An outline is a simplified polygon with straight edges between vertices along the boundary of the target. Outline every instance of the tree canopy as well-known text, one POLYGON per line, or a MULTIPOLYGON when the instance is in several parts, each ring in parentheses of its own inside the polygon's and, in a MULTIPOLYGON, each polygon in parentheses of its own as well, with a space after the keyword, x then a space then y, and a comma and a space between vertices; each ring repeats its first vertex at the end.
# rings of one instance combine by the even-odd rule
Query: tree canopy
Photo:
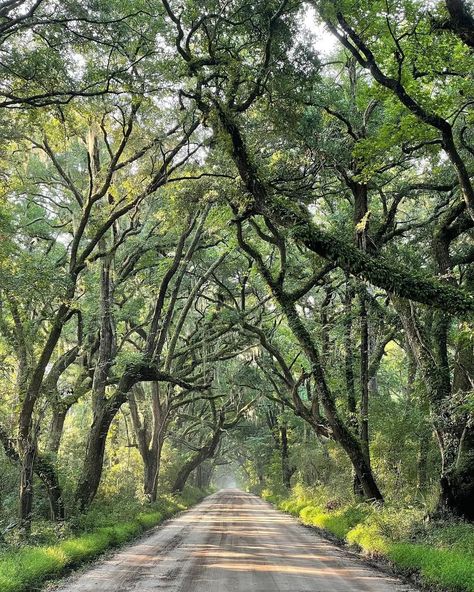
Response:
POLYGON ((94 500, 115 497, 154 503, 161 492, 233 482, 259 492, 266 489, 282 494, 296 485, 321 486, 358 500, 418 504, 430 515, 474 520, 474 332, 474 180, 474 12, 463 0, 386 0, 382 1, 216 0, 88 1, 21 0, 0 2, 0 187, 0 435, 4 478, 0 483, 0 520, 27 536, 36 520, 63 521, 88 510, 94 500), (334 42, 321 52, 321 39, 334 42))

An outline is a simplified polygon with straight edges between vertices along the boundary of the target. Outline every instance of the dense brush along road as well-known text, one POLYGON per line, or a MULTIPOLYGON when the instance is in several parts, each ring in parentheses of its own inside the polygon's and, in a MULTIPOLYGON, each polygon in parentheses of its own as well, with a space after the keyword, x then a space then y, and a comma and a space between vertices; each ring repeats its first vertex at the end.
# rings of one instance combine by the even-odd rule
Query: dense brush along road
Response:
POLYGON ((409 592, 410 588, 393 578, 380 573, 321 538, 313 531, 299 524, 296 520, 277 511, 257 497, 237 490, 223 490, 206 498, 203 502, 157 529, 137 543, 126 548, 99 564, 74 576, 59 587, 60 592, 141 592, 161 590, 172 592, 360 592, 409 592))

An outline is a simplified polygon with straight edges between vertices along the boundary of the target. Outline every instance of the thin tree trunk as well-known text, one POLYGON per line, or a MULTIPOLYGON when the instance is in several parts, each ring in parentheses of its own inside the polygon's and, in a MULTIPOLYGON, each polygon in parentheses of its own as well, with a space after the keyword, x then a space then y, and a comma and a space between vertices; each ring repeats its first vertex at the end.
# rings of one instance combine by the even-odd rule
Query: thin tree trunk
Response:
POLYGON ((58 453, 63 432, 65 420, 70 406, 66 407, 58 405, 53 408, 53 415, 51 423, 48 450, 52 453, 56 455, 58 453))
POLYGON ((322 367, 320 363, 318 353, 307 330, 301 321, 293 304, 289 303, 280 293, 276 295, 285 313, 290 328, 302 347, 311 363, 317 391, 319 395, 319 399, 325 411, 327 420, 332 430, 334 438, 343 448, 351 461, 357 476, 360 481, 365 499, 383 501, 383 497, 378 487, 370 466, 366 458, 361 444, 343 422, 339 416, 335 403, 327 385, 322 367))
POLYGON ((360 311, 361 333, 360 356, 360 376, 361 390, 360 413, 360 437, 362 448, 369 466, 370 466, 369 433, 369 326, 367 310, 367 305, 365 295, 361 293, 360 298, 360 311))
POLYGON ((347 276, 346 281, 346 286, 344 306, 344 364, 346 384, 347 394, 347 406, 350 418, 350 422, 354 424, 356 421, 356 402, 355 385, 353 363, 352 325, 352 305, 354 292, 349 283, 349 279, 347 276))
POLYGON ((290 462, 289 453, 288 438, 287 427, 283 425, 280 428, 281 456, 282 468, 282 472, 283 484, 287 489, 291 489, 291 478, 294 472, 294 470, 290 462))
POLYGON ((19 514, 20 526, 27 535, 30 531, 31 527, 33 496, 33 481, 34 465, 36 450, 35 444, 29 439, 20 443, 20 457, 21 461, 20 470, 19 514))

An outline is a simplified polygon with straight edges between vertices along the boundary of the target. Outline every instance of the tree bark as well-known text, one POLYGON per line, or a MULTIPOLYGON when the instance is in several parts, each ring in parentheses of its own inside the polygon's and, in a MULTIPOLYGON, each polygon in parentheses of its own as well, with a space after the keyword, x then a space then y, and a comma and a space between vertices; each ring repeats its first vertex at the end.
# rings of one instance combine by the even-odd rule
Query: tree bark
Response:
POLYGON ((450 18, 444 27, 452 30, 472 49, 474 49, 474 19, 465 1, 463 0, 445 0, 446 7, 448 11, 450 18))
POLYGON ((459 442, 455 443, 452 451, 445 445, 444 450, 444 460, 442 475, 440 481, 440 497, 436 514, 443 516, 452 515, 474 522, 474 507, 473 503, 474 495, 474 431, 472 427, 465 426, 459 442))
POLYGON ((205 461, 196 468, 195 473, 195 483, 196 487, 202 490, 205 490, 209 488, 211 480, 214 467, 211 461, 205 461))
POLYGON ((280 427, 281 456, 282 470, 282 476, 283 484, 287 490, 291 489, 291 478, 294 472, 294 469, 291 465, 289 454, 288 435, 287 431, 287 427, 284 425, 280 427))
POLYGON ((463 290, 446 284, 428 276, 413 275, 410 270, 387 259, 380 254, 373 256, 363 252, 351 244, 315 225, 307 213, 290 200, 286 201, 282 198, 275 199, 263 182, 247 151, 243 136, 237 124, 226 110, 218 108, 217 114, 222 128, 215 131, 223 131, 230 140, 230 153, 246 188, 254 199, 255 210, 285 228, 290 229, 294 240, 351 274, 358 276, 391 293, 439 308, 451 310, 455 313, 464 314, 474 310, 474 296, 463 290))
MULTIPOLYGON (((450 422, 455 428, 454 433, 459 437, 454 437, 449 432, 443 437, 444 446, 442 452, 443 465, 441 479, 441 493, 438 508, 440 514, 451 513, 469 520, 474 521, 474 427, 470 418, 461 413, 461 419, 453 417, 450 422)), ((472 386, 474 382, 474 346, 471 337, 461 332, 458 340, 456 357, 454 366, 452 390, 454 397, 460 397, 461 402, 466 394, 472 391, 472 386)), ((450 410, 455 415, 460 413, 455 407, 450 410)), ((471 276, 469 284, 474 280, 471 276)), ((446 417, 442 418, 446 421, 446 417)))
POLYGON ((36 447, 29 436, 25 441, 20 442, 20 457, 21 461, 20 470, 19 510, 20 525, 27 535, 31 528, 33 497, 33 476, 36 447))
MULTIPOLYGON (((311 365, 311 371, 314 378, 317 397, 325 411, 327 422, 331 430, 333 438, 340 444, 353 464, 354 470, 361 483, 363 493, 365 498, 383 501, 383 497, 378 487, 373 474, 365 456, 359 440, 345 424, 339 415, 335 401, 326 381, 324 370, 321 364, 319 352, 310 334, 298 314, 294 301, 285 293, 281 284, 273 279, 272 275, 265 266, 259 253, 244 240, 242 232, 242 224, 237 222, 237 235, 239 244, 243 250, 251 256, 256 262, 260 272, 270 288, 275 299, 279 304, 287 320, 289 327, 311 365)), ((317 434, 319 426, 313 424, 314 428, 317 434)), ((293 393, 297 394, 297 389, 293 389, 293 393)))
MULTIPOLYGON (((97 492, 101 480, 106 441, 111 423, 124 400, 124 395, 127 391, 117 390, 111 398, 106 399, 106 388, 109 371, 113 363, 116 346, 115 341, 115 331, 113 313, 113 298, 114 286, 112 280, 112 256, 109 254, 101 259, 100 276, 100 337, 97 362, 95 366, 92 386, 93 392, 93 421, 90 429, 82 471, 76 490, 75 501, 81 511, 89 507, 97 492)), ((93 141, 93 151, 94 173, 97 174, 100 168, 97 140, 94 136, 93 141)), ((107 240, 104 235, 99 242, 101 251, 107 251, 107 240)))
POLYGON ((450 369, 446 365, 446 325, 443 318, 439 319, 431 336, 436 342, 435 348, 408 304, 395 301, 395 305, 399 313, 413 352, 417 360, 419 371, 425 382, 432 416, 433 425, 441 455, 440 499, 435 514, 442 517, 452 515, 474 521, 474 508, 472 504, 474 493, 474 434, 467 414, 459 410, 456 400, 453 396, 461 397, 471 389, 474 366, 473 347, 469 340, 463 343, 458 343, 458 360, 463 360, 455 369, 452 386, 450 378, 450 369))
POLYGON ((430 433, 423 429, 420 434, 419 441, 419 447, 417 463, 417 489, 419 493, 425 493, 428 481, 428 458, 430 439, 430 433))
POLYGON ((75 500, 79 510, 84 511, 90 506, 97 492, 101 480, 105 450, 107 436, 112 422, 118 410, 114 407, 111 408, 105 407, 95 411, 92 425, 89 432, 87 446, 81 474, 76 490, 75 496, 75 500))
POLYGON ((70 407, 60 406, 62 405, 58 405, 53 408, 53 414, 51 423, 50 432, 49 443, 48 448, 50 452, 56 455, 58 453, 63 432, 66 416, 70 407))
POLYGON ((64 506, 62 492, 57 473, 54 466, 46 457, 36 454, 34 464, 34 470, 45 486, 47 491, 50 507, 50 516, 53 521, 61 521, 65 519, 65 508, 64 506))
MULTIPOLYGON (((53 464, 45 457, 40 456, 35 450, 33 465, 34 472, 41 480, 46 488, 50 504, 50 514, 52 520, 62 520, 65 516, 61 490, 56 472, 53 464)), ((15 448, 12 440, 4 429, 0 426, 0 440, 4 448, 6 456, 14 463, 21 466, 21 456, 15 448)), ((26 529, 28 530, 29 521, 26 521, 26 529)))
POLYGON ((161 462, 161 447, 155 454, 146 455, 144 459, 144 494, 146 498, 150 503, 156 502, 158 489, 157 485, 161 462))
POLYGON ((361 390, 360 413, 360 438, 363 451, 370 467, 369 431, 369 328, 366 299, 365 294, 360 293, 360 314, 361 332, 360 355, 360 378, 361 390))
POLYGON ((354 292, 349 283, 349 279, 347 276, 346 281, 346 288, 344 304, 344 364, 347 395, 347 407, 349 415, 349 420, 353 425, 356 421, 356 414, 357 410, 356 405, 355 380, 354 378, 353 357, 352 330, 352 305, 354 292))

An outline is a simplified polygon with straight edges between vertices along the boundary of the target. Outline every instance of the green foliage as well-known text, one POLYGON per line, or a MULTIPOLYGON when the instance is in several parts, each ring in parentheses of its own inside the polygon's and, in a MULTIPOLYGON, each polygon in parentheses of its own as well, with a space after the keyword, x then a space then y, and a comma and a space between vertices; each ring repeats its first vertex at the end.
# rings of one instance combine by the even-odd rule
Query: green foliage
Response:
POLYGON ((369 555, 389 560, 398 571, 421 578, 423 584, 454 592, 472 592, 474 588, 474 525, 460 522, 427 522, 423 520, 423 509, 406 508, 389 505, 382 507, 363 504, 352 504, 341 507, 334 507, 334 501, 327 499, 324 503, 324 491, 320 489, 313 492, 296 488, 291 496, 285 499, 275 498, 269 490, 264 498, 276 504, 279 509, 300 518, 304 524, 317 527, 369 555))
POLYGON ((141 507, 136 504, 122 504, 112 507, 96 506, 88 513, 80 517, 71 527, 82 534, 69 536, 59 543, 38 547, 24 546, 17 550, 4 551, 0 556, 0 589, 4 592, 25 592, 44 581, 64 574, 67 570, 96 557, 108 549, 119 546, 176 513, 185 509, 197 501, 202 494, 192 489, 184 492, 181 498, 164 497, 151 506, 141 507))
POLYGON ((381 534, 379 526, 377 524, 367 521, 362 523, 357 524, 347 532, 346 539, 349 544, 362 550, 369 555, 374 556, 382 556, 387 552, 388 546, 386 539, 381 534))
POLYGON ((344 508, 330 512, 318 507, 309 505, 303 508, 299 513, 301 520, 305 524, 317 527, 327 531, 342 540, 346 537, 347 533, 359 522, 364 518, 365 514, 363 508, 352 507, 344 508))
POLYGON ((409 573, 418 572, 426 584, 439 586, 443 589, 455 592, 474 592, 474 559, 463 552, 458 552, 445 549, 437 549, 423 544, 403 543, 397 543, 389 546, 387 556, 396 566, 409 573))
MULTIPOLYGON (((200 466, 260 494, 288 512, 370 554, 381 555, 447 588, 468 584, 473 539, 469 524, 424 524, 421 519, 436 507, 443 457, 451 482, 472 493, 473 424, 472 273, 472 221, 464 203, 474 168, 473 53, 448 18, 447 2, 415 0, 317 0, 311 3, 249 0, 220 1, 170 0, 170 10, 145 0, 42 0, 29 15, 22 12, 29 0, 2 3, 0 127, 0 405, 3 452, 0 456, 0 520, 3 546, 15 546, 28 529, 14 529, 21 455, 32 442, 57 474, 68 521, 51 525, 47 490, 39 475, 34 476, 33 519, 26 548, 5 550, 1 585, 28 586, 121 543, 192 502, 161 497, 159 504, 144 508, 144 475, 159 477, 159 492, 171 489, 181 468, 203 448, 218 419, 252 402, 240 418, 223 422, 217 455, 200 466), (370 464, 387 504, 382 508, 358 503, 347 443, 359 437, 367 418, 370 464), (94 503, 87 514, 74 515, 87 451, 104 467, 94 503), (330 56, 316 54, 315 33, 302 32, 302 22, 315 19, 339 34, 340 43, 330 56), (87 444, 105 417, 106 453, 87 444), (50 435, 67 409, 59 446, 50 435), (368 342, 370 381, 364 374, 364 341, 368 342), (364 395, 369 391, 368 418, 363 417, 364 395), (159 470, 146 460, 156 461, 163 436, 159 470), (357 43, 367 44, 357 63, 357 43), (398 302, 394 293, 412 302, 398 302)), ((205 479, 196 469, 189 479, 205 479)))

